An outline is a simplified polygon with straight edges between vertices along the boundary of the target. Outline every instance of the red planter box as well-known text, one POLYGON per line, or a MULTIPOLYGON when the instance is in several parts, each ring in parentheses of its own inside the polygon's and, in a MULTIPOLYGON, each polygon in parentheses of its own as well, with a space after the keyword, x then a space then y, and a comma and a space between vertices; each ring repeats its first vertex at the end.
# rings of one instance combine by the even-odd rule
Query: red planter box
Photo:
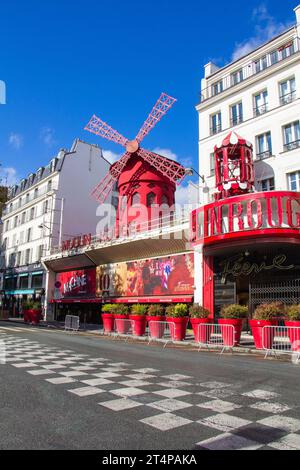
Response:
POLYGON ((151 338, 159 339, 163 338, 165 330, 165 326, 164 322, 166 322, 166 317, 164 316, 147 316, 148 326, 149 324, 149 330, 151 338))
POLYGON ((106 333, 110 333, 114 331, 115 316, 113 314, 107 313, 102 313, 103 326, 104 330, 106 333))
POLYGON ((300 352, 300 321, 285 321, 285 326, 288 327, 288 333, 289 339, 290 337, 292 351, 300 352))
POLYGON ((42 310, 37 310, 34 309, 30 310, 25 310, 24 313, 24 322, 27 323, 31 323, 35 325, 39 324, 39 323, 42 319, 42 310))
POLYGON ((222 336, 223 340, 225 346, 237 346, 240 342, 243 324, 243 319, 219 319, 218 322, 220 326, 222 336), (230 325, 229 327, 227 326, 226 328, 226 325, 230 325), (233 326, 233 328, 230 327, 233 326))
POLYGON ((136 336, 143 336, 145 335, 147 320, 145 314, 144 316, 136 315, 129 315, 129 319, 131 320, 132 324, 133 335, 136 336))
POLYGON ((212 327, 210 327, 206 324, 210 324, 214 321, 210 318, 191 318, 190 320, 193 330, 196 343, 197 342, 201 343, 206 344, 210 341, 210 337, 212 333, 212 327), (200 325, 206 325, 201 327, 200 325))
POLYGON ((129 316, 127 315, 120 315, 116 314, 114 315, 115 321, 115 327, 118 333, 121 334, 126 334, 129 332, 130 328, 129 316), (116 321, 118 320, 128 320, 126 321, 116 321))
POLYGON ((175 341, 182 341, 185 339, 187 326, 189 319, 189 317, 183 317, 181 318, 167 318, 167 322, 169 323, 171 338, 175 341))
POLYGON ((268 334, 265 334, 265 336, 263 339, 263 328, 266 326, 278 326, 278 320, 272 320, 268 321, 264 320, 250 320, 250 324, 253 336, 256 349, 263 349, 263 345, 268 349, 272 348, 274 338, 276 331, 275 329, 268 329, 268 334))

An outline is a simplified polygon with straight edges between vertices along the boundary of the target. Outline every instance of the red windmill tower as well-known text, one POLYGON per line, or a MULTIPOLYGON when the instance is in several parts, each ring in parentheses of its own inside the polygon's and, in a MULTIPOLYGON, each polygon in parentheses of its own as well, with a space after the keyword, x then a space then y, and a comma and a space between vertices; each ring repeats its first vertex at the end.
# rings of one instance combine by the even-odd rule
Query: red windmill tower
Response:
POLYGON ((141 142, 175 103, 176 99, 162 93, 134 140, 130 141, 96 116, 92 117, 85 130, 122 145, 126 150, 123 156, 111 166, 110 170, 93 191, 92 195, 100 204, 105 202, 117 182, 119 198, 117 214, 116 229, 117 235, 121 232, 127 231, 129 227, 135 226, 135 230, 141 230, 141 221, 151 223, 152 205, 174 206, 176 184, 180 184, 186 173, 185 168, 176 162, 140 147, 141 142), (144 207, 144 217, 138 214, 139 225, 136 227, 137 211, 132 208, 144 207))
POLYGON ((233 196, 240 195, 254 191, 254 174, 253 151, 252 144, 247 141, 234 132, 230 132, 228 136, 222 142, 221 146, 215 146, 214 152, 215 158, 215 173, 217 193, 215 195, 215 199, 218 200, 233 196))

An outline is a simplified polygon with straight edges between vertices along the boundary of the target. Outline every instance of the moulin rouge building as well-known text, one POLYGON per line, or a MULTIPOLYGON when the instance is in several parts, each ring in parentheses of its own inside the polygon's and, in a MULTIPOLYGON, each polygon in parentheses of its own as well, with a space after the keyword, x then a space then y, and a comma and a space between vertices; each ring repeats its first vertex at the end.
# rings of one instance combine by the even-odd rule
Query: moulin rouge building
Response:
POLYGON ((144 159, 136 150, 132 151, 118 176, 119 196, 114 233, 105 233, 95 236, 88 235, 65 241, 59 251, 44 259, 48 272, 48 291, 47 306, 48 318, 62 319, 66 313, 80 314, 87 321, 97 321, 102 303, 157 303, 168 304, 172 302, 192 303, 198 302, 208 308, 212 315, 218 316, 222 305, 237 303, 248 305, 251 313, 259 303, 278 300, 288 303, 300 302, 300 258, 298 246, 300 242, 300 193, 289 191, 274 191, 256 192, 254 185, 253 145, 231 131, 221 145, 214 148, 216 190, 213 202, 202 205, 190 212, 189 218, 177 218, 172 211, 177 180, 182 178, 185 170, 177 163, 159 156, 154 165, 144 159), (154 218, 147 202, 150 198, 159 202, 169 202, 169 210, 154 218), (166 167, 171 168, 175 175, 173 181, 163 172, 166 167), (124 204, 124 193, 127 185, 129 192, 129 204, 124 204), (136 210, 142 199, 144 212, 136 210), (158 168, 157 160, 167 166, 158 168), (125 218, 125 211, 130 212, 125 218))

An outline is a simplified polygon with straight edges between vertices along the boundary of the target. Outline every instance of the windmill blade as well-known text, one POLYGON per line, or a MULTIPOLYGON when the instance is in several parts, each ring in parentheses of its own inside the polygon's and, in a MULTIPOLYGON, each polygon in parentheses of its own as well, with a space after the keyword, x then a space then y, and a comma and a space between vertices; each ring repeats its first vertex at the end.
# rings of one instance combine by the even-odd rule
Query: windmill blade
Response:
POLYGON ((137 136, 136 139, 139 143, 143 140, 145 136, 149 133, 168 111, 173 105, 177 100, 166 94, 162 93, 160 97, 154 106, 148 117, 144 123, 137 136))
POLYGON ((166 158, 144 149, 139 149, 138 154, 153 167, 158 170, 172 182, 178 184, 182 181, 186 174, 185 168, 181 165, 174 161, 170 160, 166 158))
POLYGON ((91 194, 92 197, 100 204, 104 203, 107 198, 112 191, 115 183, 116 183, 116 179, 108 172, 106 175, 94 189, 91 194))
POLYGON ((93 116, 87 125, 86 124, 85 130, 114 142, 121 145, 125 147, 128 141, 128 139, 127 139, 110 126, 95 115, 93 115, 93 116))
POLYGON ((100 204, 104 203, 107 198, 112 191, 114 186, 120 175, 131 155, 129 152, 126 152, 116 163, 112 165, 109 171, 106 175, 94 189, 91 194, 100 204))

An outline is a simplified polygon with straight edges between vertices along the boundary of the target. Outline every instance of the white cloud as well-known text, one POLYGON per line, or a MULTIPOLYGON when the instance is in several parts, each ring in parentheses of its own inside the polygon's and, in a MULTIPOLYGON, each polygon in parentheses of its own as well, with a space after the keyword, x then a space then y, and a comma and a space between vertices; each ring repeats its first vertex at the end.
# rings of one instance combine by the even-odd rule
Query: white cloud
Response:
POLYGON ((112 164, 114 163, 121 158, 122 154, 120 154, 113 152, 109 150, 103 150, 103 157, 107 160, 112 164))
POLYGON ((19 134, 12 132, 9 137, 9 143, 14 149, 19 150, 23 145, 23 136, 20 134, 19 134))
POLYGON ((49 127, 45 127, 41 130, 40 137, 44 144, 48 146, 49 147, 51 147, 57 143, 54 136, 55 134, 55 130, 49 127))
POLYGON ((1 166, 0 171, 0 184, 6 186, 12 186, 16 184, 19 179, 16 169, 12 167, 9 167, 3 168, 1 166))
POLYGON ((178 157, 172 150, 164 148, 156 147, 157 148, 153 149, 153 152, 170 159, 177 161, 178 157))
POLYGON ((254 35, 245 41, 241 43, 236 44, 235 49, 232 55, 232 60, 234 61, 247 54, 258 47, 263 43, 269 41, 273 37, 279 35, 283 31, 291 26, 291 23, 287 23, 279 22, 270 14, 265 4, 263 3, 253 9, 251 21, 254 23, 254 35))

